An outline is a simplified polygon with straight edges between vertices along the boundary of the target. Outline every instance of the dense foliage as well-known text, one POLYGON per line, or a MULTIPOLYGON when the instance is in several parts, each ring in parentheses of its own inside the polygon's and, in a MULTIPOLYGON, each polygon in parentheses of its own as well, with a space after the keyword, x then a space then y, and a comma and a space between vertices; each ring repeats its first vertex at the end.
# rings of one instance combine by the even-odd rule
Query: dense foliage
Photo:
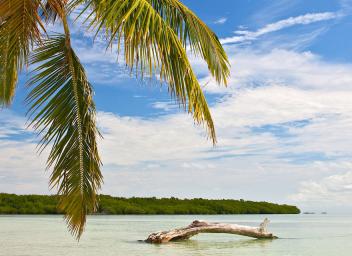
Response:
MULTIPOLYGON (((97 214, 297 214, 301 212, 296 206, 275 204, 266 202, 257 202, 241 200, 211 200, 198 198, 194 199, 163 198, 159 199, 154 197, 150 198, 123 198, 104 195, 99 195, 100 202, 97 214)), ((62 213, 57 209, 57 205, 59 198, 58 196, 36 195, 24 195, 4 194, 0 193, 0 214, 58 214, 62 213)))

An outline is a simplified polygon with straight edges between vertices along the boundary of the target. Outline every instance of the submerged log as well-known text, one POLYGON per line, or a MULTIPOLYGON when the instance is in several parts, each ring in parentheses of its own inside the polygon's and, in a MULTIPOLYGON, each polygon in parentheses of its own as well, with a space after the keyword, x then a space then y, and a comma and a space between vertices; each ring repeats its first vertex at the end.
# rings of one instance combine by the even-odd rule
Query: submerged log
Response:
POLYGON ((149 235, 145 242, 154 243, 166 243, 172 241, 176 241, 189 239, 191 237, 200 233, 224 233, 233 234, 263 239, 273 239, 277 237, 272 234, 267 232, 266 228, 269 221, 266 217, 265 220, 261 223, 259 227, 253 227, 234 224, 219 223, 202 221, 198 220, 193 221, 189 226, 182 228, 172 230, 168 231, 160 231, 149 235))

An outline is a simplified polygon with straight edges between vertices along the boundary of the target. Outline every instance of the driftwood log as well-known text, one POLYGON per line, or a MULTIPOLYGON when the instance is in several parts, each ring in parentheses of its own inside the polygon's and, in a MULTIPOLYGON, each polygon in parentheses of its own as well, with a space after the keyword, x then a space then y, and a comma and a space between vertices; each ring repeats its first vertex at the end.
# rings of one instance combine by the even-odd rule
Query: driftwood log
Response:
POLYGON ((259 227, 253 227, 234 224, 219 223, 209 222, 197 220, 193 221, 189 226, 182 228, 172 230, 168 231, 161 231, 153 233, 149 235, 145 242, 152 243, 166 243, 172 241, 176 241, 189 239, 191 237, 200 233, 226 233, 239 235, 262 239, 273 239, 277 237, 272 234, 267 232, 266 228, 269 221, 266 217, 265 220, 261 223, 259 227))

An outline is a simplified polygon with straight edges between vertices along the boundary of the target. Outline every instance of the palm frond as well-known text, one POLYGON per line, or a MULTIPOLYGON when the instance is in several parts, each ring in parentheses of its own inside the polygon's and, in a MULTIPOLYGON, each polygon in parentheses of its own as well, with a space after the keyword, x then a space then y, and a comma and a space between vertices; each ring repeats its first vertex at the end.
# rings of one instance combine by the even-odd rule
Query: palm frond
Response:
POLYGON ((192 114, 196 123, 205 123, 210 137, 215 144, 216 138, 214 126, 208 106, 202 90, 189 62, 185 47, 188 42, 196 53, 201 53, 208 63, 209 69, 219 82, 225 82, 228 75, 228 65, 227 58, 216 36, 192 13, 177 1, 155 0, 108 0, 104 1, 90 0, 86 5, 93 10, 90 16, 91 20, 91 26, 106 33, 111 45, 117 41, 119 49, 122 39, 123 41, 125 62, 130 68, 151 76, 155 74, 168 84, 170 93, 192 114))
POLYGON ((229 75, 229 62, 226 54, 218 38, 214 32, 188 8, 178 0, 148 0, 157 12, 176 33, 186 48, 188 44, 194 54, 199 55, 207 62, 209 71, 216 78, 217 82, 227 84, 227 79, 229 75))
MULTIPOLYGON (((6 106, 10 105, 15 94, 16 85, 18 78, 17 65, 18 67, 18 58, 11 58, 9 54, 10 48, 9 50, 10 45, 9 36, 0 36, 0 45, 1 43, 0 50, 0 106, 6 106)), ((0 28, 0 34, 3 32, 0 28)))
MULTIPOLYGON (((229 62, 226 54, 218 38, 214 32, 186 6, 179 0, 140 0, 130 4, 136 9, 141 6, 141 2, 146 2, 153 7, 156 13, 165 21, 168 26, 172 28, 185 48, 189 45, 193 53, 197 55, 201 55, 203 59, 207 62, 209 70, 219 83, 227 84, 227 79, 230 73, 229 68, 229 62)), ((110 1, 90 0, 86 1, 82 0, 71 0, 71 6, 76 6, 84 2, 87 7, 92 7, 95 13, 99 13, 99 16, 104 16, 109 9, 114 5, 122 5, 116 2, 129 2, 124 0, 110 1)))
POLYGON ((43 150, 49 143, 52 147, 47 164, 53 169, 50 179, 51 187, 57 187, 60 198, 59 208, 65 213, 65 217, 72 234, 79 238, 83 232, 87 214, 95 211, 97 206, 97 190, 101 187, 102 177, 100 170, 101 163, 98 152, 96 138, 99 133, 95 124, 95 107, 92 97, 93 92, 84 70, 73 50, 68 44, 64 35, 55 35, 43 42, 43 46, 36 49, 30 57, 30 64, 38 65, 28 83, 31 90, 27 98, 29 106, 29 113, 33 118, 32 125, 42 136, 41 145, 43 150))
POLYGON ((27 62, 30 50, 33 45, 41 40, 41 29, 44 30, 38 10, 41 4, 39 0, 0 0, 0 105, 8 105, 10 104, 15 93, 16 86, 19 72, 27 62))
POLYGON ((60 13, 64 8, 68 1, 69 0, 46 0, 43 5, 42 15, 45 19, 47 23, 51 22, 53 23, 60 17, 60 13))

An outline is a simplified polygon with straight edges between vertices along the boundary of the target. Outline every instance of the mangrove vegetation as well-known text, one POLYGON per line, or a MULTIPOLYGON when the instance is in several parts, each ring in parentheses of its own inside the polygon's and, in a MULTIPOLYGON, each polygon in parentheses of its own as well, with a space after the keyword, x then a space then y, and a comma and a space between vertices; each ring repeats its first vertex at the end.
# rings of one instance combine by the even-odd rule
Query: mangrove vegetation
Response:
MULTIPOLYGON (((228 199, 214 200, 198 198, 192 199, 164 198, 142 198, 134 197, 130 198, 114 197, 106 195, 99 195, 99 206, 95 214, 117 215, 128 214, 219 214, 297 214, 301 211, 295 206, 283 204, 284 205, 266 202, 258 202, 242 200, 232 200, 228 199)), ((64 214, 61 210, 57 208, 59 196, 55 195, 20 195, 0 193, 0 214, 64 214)))

